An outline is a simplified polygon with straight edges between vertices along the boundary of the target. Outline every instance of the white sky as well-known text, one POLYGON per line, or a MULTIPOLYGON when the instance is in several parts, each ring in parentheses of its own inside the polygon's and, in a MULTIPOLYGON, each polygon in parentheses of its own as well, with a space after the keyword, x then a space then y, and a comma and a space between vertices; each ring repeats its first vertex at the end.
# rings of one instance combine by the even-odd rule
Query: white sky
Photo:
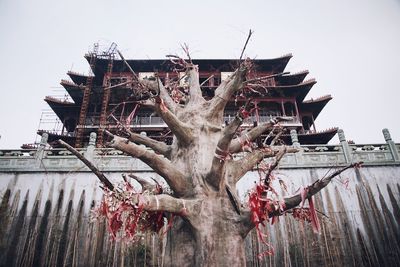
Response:
POLYGON ((336 126, 344 129, 347 138, 359 143, 384 143, 381 129, 388 127, 395 141, 400 142, 399 106, 400 102, 399 84, 400 72, 400 0, 272 1, 142 1, 109 1, 101 0, 81 1, 77 0, 61 1, 48 0, 44 1, 0 0, 0 148, 17 148, 23 143, 34 142, 42 109, 47 108, 43 98, 54 93, 54 89, 60 89, 59 81, 67 77, 66 72, 70 70, 87 73, 89 67, 83 57, 95 41, 107 46, 114 40, 127 58, 163 58, 166 54, 180 52, 179 44, 185 42, 189 44, 194 58, 238 58, 250 27, 255 32, 246 51, 247 57, 274 58, 291 52, 293 56, 286 70, 295 72, 307 69, 311 72, 307 78, 316 78, 317 82, 306 99, 331 94, 334 98, 325 108, 316 121, 317 131, 336 126))

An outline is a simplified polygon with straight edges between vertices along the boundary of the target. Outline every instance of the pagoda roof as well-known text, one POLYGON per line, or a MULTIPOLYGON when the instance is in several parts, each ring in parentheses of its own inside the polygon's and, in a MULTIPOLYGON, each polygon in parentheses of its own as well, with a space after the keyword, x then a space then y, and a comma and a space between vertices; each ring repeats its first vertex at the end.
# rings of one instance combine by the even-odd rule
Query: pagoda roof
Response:
MULTIPOLYGON (((156 71, 167 72, 171 71, 173 66, 168 59, 141 59, 129 60, 128 58, 127 62, 135 72, 152 72, 156 71)), ((199 66, 200 71, 210 70, 208 71, 227 71, 225 72, 233 71, 239 59, 192 59, 193 63, 199 66)), ((253 62, 257 67, 259 71, 274 73, 279 73, 283 72, 292 56, 292 54, 288 54, 277 58, 269 59, 254 59, 253 62)), ((101 75, 102 76, 106 73, 108 65, 109 59, 98 57, 95 61, 95 66, 92 70, 95 76, 101 75)), ((114 59, 113 66, 113 72, 129 72, 123 60, 114 59)), ((90 56, 88 53, 85 57, 90 64, 90 56)))
POLYGON ((281 97, 295 97, 298 102, 299 103, 303 102, 304 99, 313 86, 313 85, 317 83, 315 79, 309 79, 311 80, 304 81, 300 83, 295 85, 279 86, 268 87, 269 93, 272 94, 276 94, 281 97))
POLYGON ((48 96, 43 100, 45 100, 58 117, 61 121, 64 121, 64 118, 69 115, 78 116, 79 114, 80 108, 74 103, 67 101, 65 101, 48 96))
POLYGON ((298 84, 303 82, 305 78, 309 73, 308 69, 303 71, 292 74, 281 75, 276 77, 275 78, 276 84, 281 86, 294 85, 298 84))
POLYGON ((302 112, 311 112, 313 115, 314 120, 316 119, 319 114, 325 106, 332 98, 332 96, 330 95, 326 95, 316 99, 312 99, 304 101, 303 102, 299 104, 299 107, 302 112))
MULTIPOLYGON (((312 145, 321 144, 326 144, 334 137, 337 132, 338 128, 331 128, 325 130, 319 131, 313 132, 315 131, 311 131, 300 133, 302 132, 298 133, 298 139, 301 145, 302 144, 308 144, 312 145)), ((281 137, 285 144, 292 144, 290 134, 285 134, 281 136, 281 137)))
POLYGON ((67 74, 70 77, 74 84, 79 85, 85 85, 88 77, 90 76, 83 74, 71 71, 68 71, 67 74))
POLYGON ((313 131, 305 133, 300 133, 299 132, 298 137, 300 144, 327 144, 336 134, 338 130, 338 128, 334 127, 336 128, 332 128, 320 131, 314 132, 313 131))
POLYGON ((65 80, 61 80, 60 84, 63 86, 71 97, 74 102, 78 104, 82 102, 83 96, 83 87, 72 82, 65 80))

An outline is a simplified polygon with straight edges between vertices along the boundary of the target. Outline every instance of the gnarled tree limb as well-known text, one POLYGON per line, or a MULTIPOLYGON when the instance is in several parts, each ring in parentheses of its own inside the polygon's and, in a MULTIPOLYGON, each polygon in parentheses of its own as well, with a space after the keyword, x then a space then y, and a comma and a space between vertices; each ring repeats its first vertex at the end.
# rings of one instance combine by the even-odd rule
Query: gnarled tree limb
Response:
MULTIPOLYGON (((307 194, 305 197, 306 199, 311 197, 316 194, 329 184, 332 179, 346 170, 350 168, 358 167, 364 162, 357 162, 359 163, 354 163, 336 171, 329 175, 318 180, 312 184, 308 188, 307 194)), ((268 213, 269 217, 278 216, 285 214, 285 212, 296 207, 300 205, 302 201, 301 193, 299 193, 289 197, 284 197, 284 210, 280 210, 280 208, 277 208, 274 203, 271 203, 269 210, 272 211, 268 213)), ((248 232, 255 226, 251 219, 251 212, 249 208, 247 208, 242 210, 242 221, 243 235, 247 235, 248 232)))
POLYGON ((62 140, 61 139, 57 142, 63 146, 73 154, 87 166, 99 179, 110 191, 113 191, 114 190, 114 186, 113 185, 103 173, 96 168, 93 164, 74 148, 62 140))
POLYGON ((273 139, 270 144, 270 146, 274 146, 275 144, 280 138, 283 133, 283 130, 279 131, 273 139))
POLYGON ((224 166, 225 160, 229 158, 229 153, 228 149, 231 142, 238 129, 241 125, 247 115, 243 115, 250 113, 253 106, 251 102, 248 102, 245 107, 240 109, 236 115, 233 121, 230 122, 228 126, 224 129, 221 137, 217 145, 214 155, 210 172, 206 179, 211 185, 217 188, 220 188, 220 183, 222 178, 224 177, 223 174, 225 170, 224 166))
POLYGON ((157 79, 159 90, 159 95, 161 99, 163 99, 164 102, 168 109, 175 114, 178 107, 179 107, 172 98, 171 96, 158 77, 157 79))
POLYGON ((215 96, 211 99, 211 103, 210 107, 208 111, 207 117, 212 118, 219 118, 223 112, 227 103, 231 98, 233 94, 241 89, 248 69, 242 64, 227 80, 222 82, 215 91, 215 96))
POLYGON ((273 129, 273 127, 278 124, 277 123, 281 121, 286 121, 290 119, 287 117, 277 117, 274 119, 272 119, 268 122, 263 123, 253 128, 249 131, 248 132, 243 134, 240 137, 233 139, 229 147, 229 152, 233 154, 240 152, 241 152, 242 148, 242 144, 245 142, 253 142, 253 141, 264 133, 268 131, 274 130, 273 129))
POLYGON ((272 172, 278 165, 280 161, 286 153, 287 147, 284 146, 280 151, 276 154, 275 159, 273 162, 269 167, 265 176, 265 183, 266 185, 269 181, 269 178, 272 172))
POLYGON ((170 159, 171 147, 163 142, 157 141, 144 135, 134 133, 128 129, 124 129, 128 135, 130 141, 139 144, 144 145, 150 148, 155 152, 164 156, 169 159, 170 159))
MULTIPOLYGON (((252 170, 255 166, 265 158, 272 157, 278 154, 283 148, 265 148, 263 149, 259 149, 255 150, 247 155, 241 159, 236 161, 231 161, 228 165, 228 176, 230 184, 236 184, 247 172, 252 170)), ((298 152, 298 149, 292 148, 287 146, 284 153, 294 153, 298 152)))
POLYGON ((263 123, 253 128, 249 131, 234 139, 231 143, 229 147, 229 152, 233 154, 236 153, 241 152, 242 148, 242 144, 246 142, 253 142, 257 137, 261 136, 264 132, 272 130, 275 123, 275 122, 270 121, 272 122, 269 122, 263 123))
POLYGON ((189 83, 189 104, 196 104, 200 102, 204 102, 205 101, 203 97, 202 98, 202 93, 199 81, 199 77, 198 66, 191 64, 186 72, 188 77, 189 83))
POLYGON ((163 177, 174 192, 177 197, 181 196, 188 192, 193 188, 186 178, 180 171, 176 169, 174 165, 166 159, 158 155, 153 152, 148 150, 129 141, 128 139, 119 137, 112 134, 107 131, 105 131, 106 134, 112 137, 112 140, 109 144, 109 146, 120 150, 128 154, 141 160, 148 165, 157 173, 163 177))
POLYGON ((179 120, 176 115, 169 110, 169 109, 164 108, 162 99, 156 97, 156 101, 155 110, 168 126, 171 131, 176 137, 180 143, 186 145, 190 144, 193 139, 191 127, 187 124, 179 120))
POLYGON ((183 199, 179 199, 166 194, 161 194, 157 195, 146 195, 140 196, 135 200, 133 204, 139 204, 143 205, 143 209, 150 211, 164 211, 174 213, 178 213, 182 216, 187 214, 187 200, 183 199))
MULTIPOLYGON (((124 181, 128 181, 127 176, 128 178, 128 176, 136 181, 141 185, 142 189, 142 191, 155 192, 157 191, 157 187, 156 184, 154 184, 148 181, 148 180, 141 177, 137 176, 133 174, 122 174, 124 181)), ((153 181, 155 181, 154 178, 153 181)))
MULTIPOLYGON (((346 170, 352 168, 362 166, 360 165, 364 162, 356 162, 358 163, 353 163, 345 167, 335 171, 335 172, 316 181, 307 187, 307 193, 306 198, 308 198, 314 195, 320 191, 329 184, 331 180, 335 177, 339 175, 346 170)), ((285 207, 284 211, 294 208, 300 204, 302 200, 301 193, 288 197, 284 198, 285 207)))
POLYGON ((152 94, 161 99, 162 99, 163 103, 171 112, 175 114, 177 106, 177 105, 173 100, 167 90, 164 86, 161 81, 157 76, 155 80, 150 80, 144 79, 139 81, 140 85, 144 87, 150 92, 157 92, 152 94))

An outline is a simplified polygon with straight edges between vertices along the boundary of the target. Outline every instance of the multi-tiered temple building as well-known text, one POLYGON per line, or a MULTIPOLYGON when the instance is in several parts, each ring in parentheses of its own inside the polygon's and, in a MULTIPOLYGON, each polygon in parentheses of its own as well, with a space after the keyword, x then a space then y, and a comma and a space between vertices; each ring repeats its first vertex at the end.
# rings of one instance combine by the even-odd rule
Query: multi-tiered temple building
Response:
MULTIPOLYGON (((130 86, 130 82, 135 74, 140 78, 151 78, 156 73, 165 84, 179 81, 180 89, 183 93, 185 89, 185 80, 182 73, 173 70, 173 66, 169 60, 124 60, 117 57, 114 45, 106 52, 98 52, 96 48, 91 52, 85 55, 91 70, 89 76, 69 71, 70 80, 62 80, 61 84, 69 94, 68 100, 46 96, 45 100, 57 116, 62 126, 58 131, 47 131, 49 135, 49 143, 55 145, 55 140, 61 139, 77 147, 87 146, 90 132, 98 132, 97 146, 101 146, 103 142, 102 129, 106 128, 112 131, 116 131, 118 121, 126 125, 135 132, 145 132, 148 136, 169 143, 173 139, 166 124, 151 110, 139 105, 132 100, 132 93, 135 89, 130 86)), ((291 117, 289 121, 284 122, 286 128, 297 130, 300 143, 307 144, 326 144, 337 132, 336 128, 321 131, 317 131, 315 121, 323 108, 332 98, 328 95, 317 99, 305 100, 308 93, 316 82, 314 79, 305 80, 309 71, 304 71, 293 74, 284 71, 292 55, 288 54, 279 58, 254 60, 254 77, 274 76, 268 79, 265 86, 256 92, 235 97, 227 107, 225 113, 225 121, 229 121, 247 98, 252 97, 256 106, 255 110, 247 122, 248 126, 267 121, 277 116, 291 117)), ((201 59, 192 61, 199 66, 200 74, 200 79, 203 95, 206 99, 212 97, 217 86, 232 73, 237 64, 237 60, 229 59, 201 59)), ((287 133, 283 138, 285 143, 292 144, 287 133)), ((41 135, 45 130, 41 129, 37 132, 41 135)))

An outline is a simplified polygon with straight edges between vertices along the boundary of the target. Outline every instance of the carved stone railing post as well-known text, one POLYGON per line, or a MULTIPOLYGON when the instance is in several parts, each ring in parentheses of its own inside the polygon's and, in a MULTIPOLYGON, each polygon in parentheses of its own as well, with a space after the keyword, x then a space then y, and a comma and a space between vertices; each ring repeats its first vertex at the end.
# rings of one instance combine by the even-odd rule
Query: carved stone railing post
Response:
POLYGON ((42 161, 42 160, 44 156, 45 150, 47 143, 48 139, 48 135, 47 133, 43 133, 41 139, 39 146, 35 154, 36 164, 36 168, 40 168, 42 161))
POLYGON ((95 144, 96 142, 97 134, 95 132, 91 132, 90 135, 89 142, 88 146, 84 155, 89 161, 92 161, 94 157, 95 144))
POLYGON ((300 144, 298 138, 297 131, 294 129, 293 128, 290 132, 291 139, 293 147, 298 148, 300 148, 300 144))
POLYGON ((342 147, 343 152, 345 157, 345 159, 347 163, 351 163, 353 159, 352 156, 351 150, 349 145, 345 138, 344 131, 341 129, 339 129, 337 133, 338 133, 339 140, 342 147))
POLYGON ((400 162, 400 158, 399 153, 397 150, 397 148, 394 141, 392 139, 389 130, 386 128, 385 127, 382 131, 383 134, 386 142, 387 143, 392 156, 394 161, 399 162, 400 162))
POLYGON ((294 159, 295 157, 296 164, 302 164, 304 161, 303 153, 303 149, 301 147, 298 138, 297 131, 294 129, 293 128, 290 132, 291 139, 293 147, 299 149, 299 152, 294 154, 294 159))

